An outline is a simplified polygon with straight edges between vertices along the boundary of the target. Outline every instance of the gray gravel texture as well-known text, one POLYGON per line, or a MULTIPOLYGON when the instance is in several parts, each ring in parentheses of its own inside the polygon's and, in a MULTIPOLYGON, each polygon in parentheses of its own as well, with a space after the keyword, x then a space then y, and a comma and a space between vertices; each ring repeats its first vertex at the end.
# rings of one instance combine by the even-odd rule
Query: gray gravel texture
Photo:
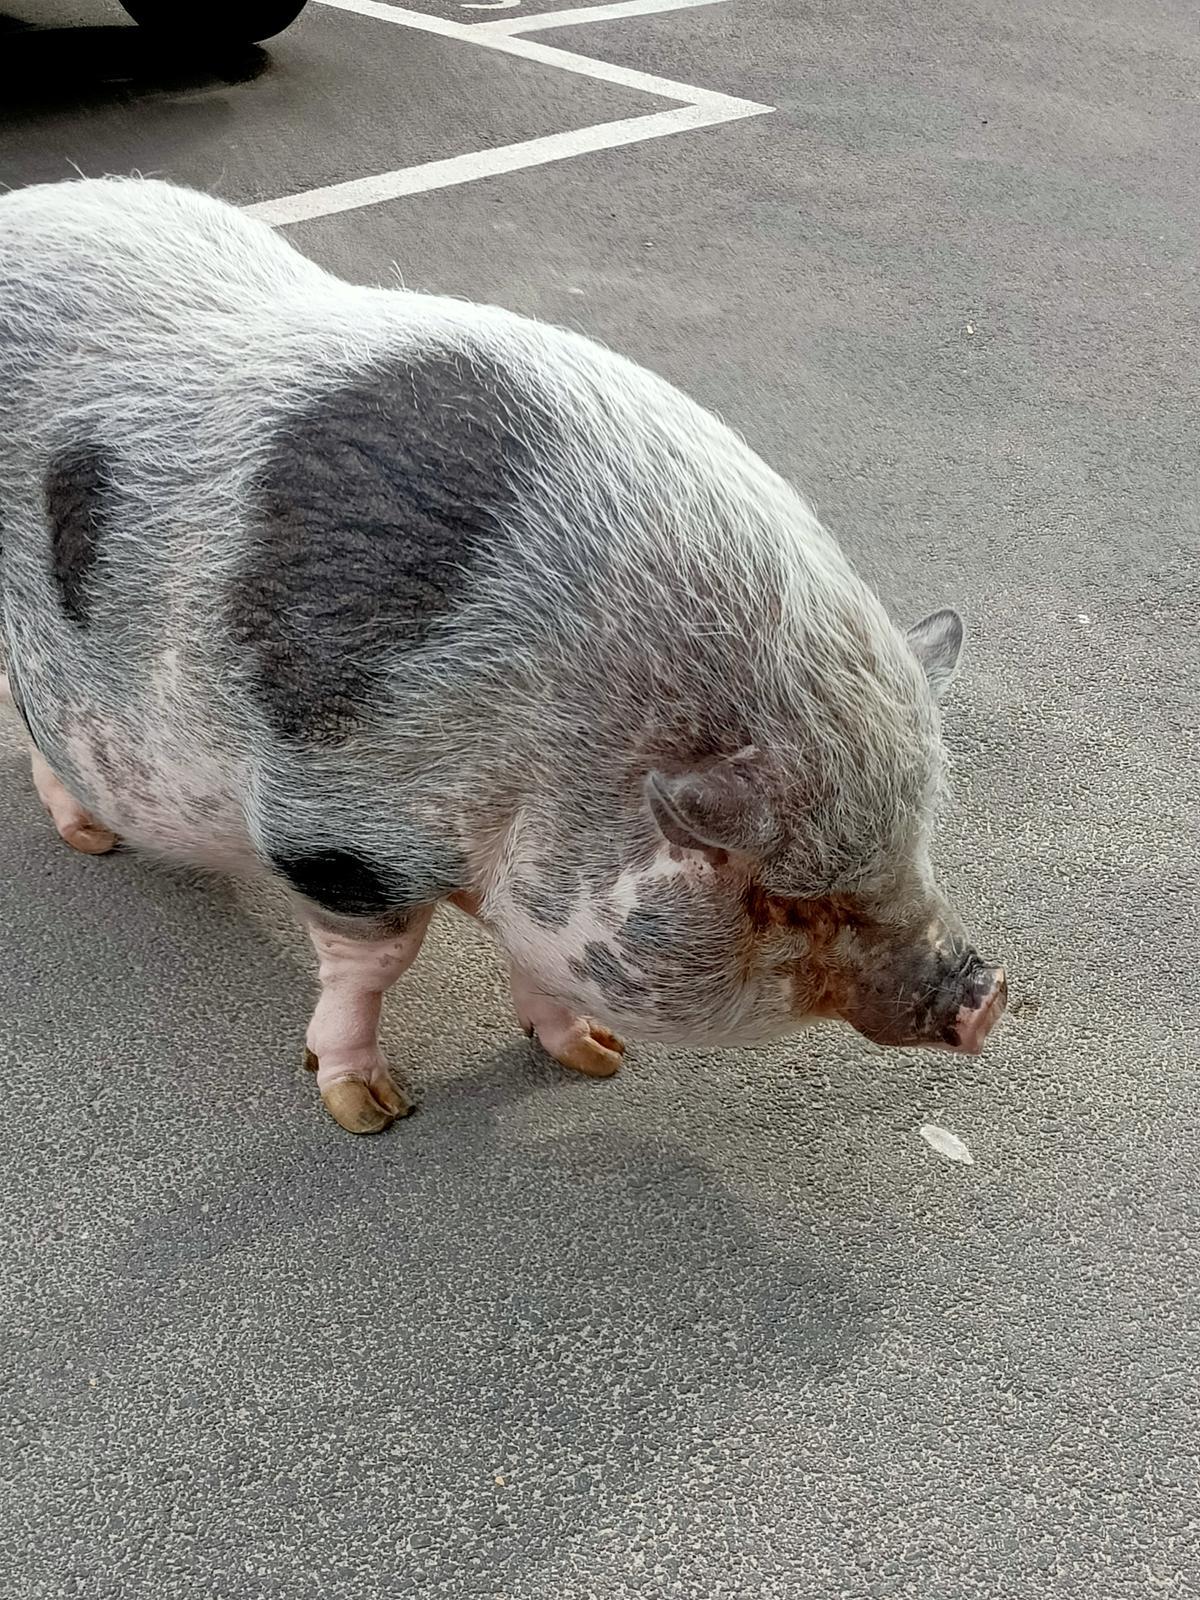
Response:
MULTIPOLYGON (((0 736, 4 866, 0 879, 0 1593, 8 1600, 373 1600, 436 1595, 462 1600, 1143 1600, 1200 1594, 1200 1296, 1197 699, 1200 686, 1196 337, 1198 36, 1183 0, 930 0, 737 4, 563 31, 553 43, 778 106, 769 116, 319 221, 293 230, 298 245, 344 275, 482 297, 586 329, 668 375, 726 416, 806 491, 904 619, 948 601, 970 616, 970 659, 948 715, 958 799, 941 838, 944 875, 986 948, 1008 960, 1019 1005, 980 1062, 881 1051, 832 1028, 761 1053, 697 1056, 640 1050, 612 1083, 578 1082, 535 1058, 511 1024, 498 965, 469 928, 447 917, 388 1014, 388 1038, 424 1109, 381 1139, 354 1141, 322 1115, 298 1056, 312 988, 308 955, 273 903, 182 880, 127 856, 85 861, 62 848, 35 803, 12 724, 0 736), (917 1137, 928 1118, 966 1138, 976 1165, 951 1166, 917 1137)), ((83 109, 29 91, 0 118, 0 178, 47 177, 59 159, 180 176, 241 200, 410 161, 655 107, 645 99, 313 7, 242 82, 146 76, 94 85, 83 109)))

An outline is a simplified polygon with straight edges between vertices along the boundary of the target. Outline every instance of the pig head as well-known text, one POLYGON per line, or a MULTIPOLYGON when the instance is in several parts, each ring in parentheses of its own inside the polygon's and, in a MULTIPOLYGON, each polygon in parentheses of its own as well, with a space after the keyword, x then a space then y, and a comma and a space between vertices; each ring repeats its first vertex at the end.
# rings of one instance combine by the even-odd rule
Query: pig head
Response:
MULTIPOLYGON (((814 745, 790 760, 757 747, 672 775, 652 771, 645 782, 649 808, 664 848, 676 855, 677 873, 663 881, 672 896, 672 927, 684 928, 692 948, 718 949, 718 908, 741 905, 740 925, 724 920, 725 972, 740 974, 738 984, 715 982, 711 969, 685 998, 685 981, 665 982, 663 951, 655 952, 658 1004, 681 1018, 690 1005, 700 1015, 723 994, 729 1023, 705 1017, 710 1031, 749 1039, 779 1034, 818 1018, 840 1018, 879 1045, 922 1047, 977 1054, 1006 1006, 1006 974, 975 951, 958 915, 937 886, 930 862, 932 824, 940 783, 941 747, 936 703, 956 671, 964 631, 956 613, 943 610, 904 635, 904 658, 921 669, 907 674, 897 658, 892 672, 891 717, 841 721, 822 764, 814 745)), ((646 967, 647 951, 631 950, 627 938, 624 952, 646 967)))

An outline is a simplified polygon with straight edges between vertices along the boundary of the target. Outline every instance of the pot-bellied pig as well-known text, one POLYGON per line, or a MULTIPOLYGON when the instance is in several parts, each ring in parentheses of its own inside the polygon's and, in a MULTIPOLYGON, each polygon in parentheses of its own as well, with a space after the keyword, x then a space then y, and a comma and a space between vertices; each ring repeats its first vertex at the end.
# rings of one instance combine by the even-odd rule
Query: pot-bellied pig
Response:
POLYGON ((957 668, 963 626, 951 610, 899 631, 800 498, 723 425, 659 378, 581 337, 490 307, 334 279, 262 224, 215 200, 157 182, 104 180, 35 187, 0 197, 0 616, 12 698, 31 735, 34 782, 63 839, 88 853, 125 841, 171 859, 273 877, 291 893, 319 955, 320 992, 306 1041, 325 1106, 346 1129, 374 1132, 408 1109, 378 1042, 382 995, 413 961, 436 906, 447 901, 481 920, 507 957, 518 1019, 564 1065, 596 1076, 618 1068, 622 1036, 719 1044, 768 1040, 819 1018, 841 1018, 878 1043, 978 1051, 1005 1003, 1004 973, 979 958, 935 883, 929 850, 945 769, 936 699, 957 668))

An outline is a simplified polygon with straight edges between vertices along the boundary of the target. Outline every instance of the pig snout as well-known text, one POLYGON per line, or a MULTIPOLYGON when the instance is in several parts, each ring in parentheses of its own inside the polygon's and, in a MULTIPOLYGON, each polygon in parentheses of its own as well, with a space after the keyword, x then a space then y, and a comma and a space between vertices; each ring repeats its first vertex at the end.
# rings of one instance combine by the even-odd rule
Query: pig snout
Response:
POLYGON ((1007 986, 1004 970, 985 961, 964 939, 937 925, 926 933, 902 938, 867 939, 856 946, 837 1014, 876 1044, 930 1048, 977 1056, 1006 1006, 1007 986))
POLYGON ((949 1050, 972 1055, 979 1055, 987 1038, 1006 1008, 1007 984, 1004 969, 987 965, 971 952, 965 971, 955 977, 955 982, 940 986, 946 997, 936 1016, 941 1028, 941 1040, 949 1050))

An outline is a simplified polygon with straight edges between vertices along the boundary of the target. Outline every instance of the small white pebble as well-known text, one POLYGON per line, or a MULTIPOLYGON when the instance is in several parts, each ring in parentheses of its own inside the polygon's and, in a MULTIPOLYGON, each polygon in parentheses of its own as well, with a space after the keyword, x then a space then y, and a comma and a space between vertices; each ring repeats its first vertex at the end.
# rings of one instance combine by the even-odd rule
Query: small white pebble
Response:
POLYGON ((975 329, 973 324, 968 323, 965 330, 968 335, 974 335, 975 329))
POLYGON ((966 1144, 954 1133, 936 1124, 926 1123, 919 1128, 920 1135, 931 1148, 951 1161, 963 1164, 974 1165, 973 1157, 966 1144))
POLYGON ((1083 625, 1087 625, 1090 623, 1091 619, 1089 615, 1085 613, 1079 613, 1076 617, 1077 622, 1083 625))

